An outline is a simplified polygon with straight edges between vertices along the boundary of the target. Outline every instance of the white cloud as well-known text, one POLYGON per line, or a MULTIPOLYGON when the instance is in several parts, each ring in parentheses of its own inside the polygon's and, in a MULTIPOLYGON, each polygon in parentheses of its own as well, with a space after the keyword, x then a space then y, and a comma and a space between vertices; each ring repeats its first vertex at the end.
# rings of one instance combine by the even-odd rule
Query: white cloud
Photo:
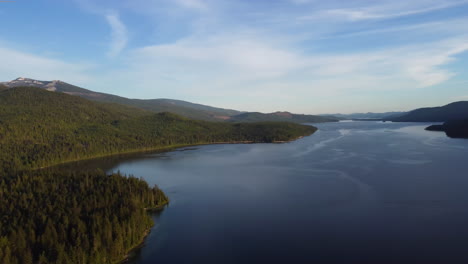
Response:
POLYGON ((407 59, 403 60, 403 68, 408 75, 419 83, 421 87, 436 85, 448 80, 455 75, 455 73, 441 67, 455 60, 455 56, 468 51, 468 38, 458 38, 441 41, 432 45, 420 45, 411 49, 407 59))
POLYGON ((177 4, 185 8, 195 9, 199 10, 204 11, 208 9, 208 6, 204 1, 200 0, 174 0, 177 4))
POLYGON ((381 28, 366 30, 354 31, 347 33, 342 33, 335 35, 326 36, 321 39, 334 39, 345 38, 364 37, 370 35, 381 34, 404 34, 423 33, 429 36, 436 36, 442 34, 449 34, 457 35, 465 30, 465 28, 468 28, 468 19, 455 19, 451 20, 444 20, 424 23, 416 24, 412 24, 400 26, 390 26, 381 28))
POLYGON ((383 1, 376 5, 351 8, 344 8, 330 9, 323 11, 323 15, 328 16, 333 16, 342 17, 349 20, 354 21, 373 19, 387 19, 420 14, 463 5, 468 3, 466 0, 460 1, 446 1, 442 3, 438 1, 419 0, 421 1, 411 1, 402 4, 394 1, 390 2, 383 1))
POLYGON ((120 54, 122 50, 126 47, 128 41, 127 30, 125 26, 121 21, 119 15, 116 13, 110 13, 106 15, 106 19, 111 28, 111 38, 110 49, 108 53, 109 57, 114 57, 120 54))
MULTIPOLYGON (((428 43, 356 53, 350 52, 340 54, 308 53, 303 52, 291 43, 287 44, 281 39, 259 37, 255 34, 232 33, 228 35, 208 36, 194 36, 169 44, 149 46, 132 51, 130 57, 125 63, 129 66, 117 73, 110 73, 108 78, 117 83, 131 83, 135 89, 126 95, 142 97, 146 94, 153 94, 153 97, 172 97, 191 100, 195 97, 197 102, 222 106, 220 102, 229 100, 224 106, 247 110, 272 111, 279 108, 287 109, 288 104, 293 104, 292 111, 297 103, 309 98, 314 99, 331 97, 347 97, 355 93, 371 94, 380 91, 411 91, 440 84, 457 74, 445 67, 461 53, 468 51, 468 36, 428 43)), ((308 112, 303 102, 302 108, 296 111, 308 112)))
POLYGON ((294 69, 300 68, 305 62, 299 55, 286 49, 275 47, 272 43, 268 43, 255 38, 243 37, 238 37, 234 34, 211 37, 204 36, 187 38, 172 44, 149 46, 135 51, 136 60, 147 60, 157 62, 179 61, 183 66, 194 65, 193 71, 200 71, 200 66, 207 67, 222 67, 227 71, 241 75, 247 76, 251 79, 271 78, 281 76, 294 69))
POLYGON ((0 64, 0 81, 6 81, 20 76, 34 78, 41 80, 53 80, 58 79, 77 84, 85 83, 91 80, 87 72, 94 68, 94 65, 85 63, 72 63, 31 54, 4 47, 0 47, 0 56, 4 63, 0 64))
POLYGON ((289 0, 294 4, 295 4, 299 5, 311 3, 313 0, 289 0))
POLYGON ((353 76, 365 76, 374 77, 370 83, 377 89, 387 83, 391 84, 398 81, 403 81, 408 84, 404 87, 399 88, 412 89, 426 87, 440 84, 454 76, 456 74, 443 67, 453 61, 461 53, 468 51, 468 37, 461 37, 442 41, 425 44, 412 45, 398 48, 390 48, 374 52, 368 52, 338 56, 320 56, 315 59, 317 69, 313 73, 318 76, 353 76), (390 75, 394 80, 388 78, 390 75))

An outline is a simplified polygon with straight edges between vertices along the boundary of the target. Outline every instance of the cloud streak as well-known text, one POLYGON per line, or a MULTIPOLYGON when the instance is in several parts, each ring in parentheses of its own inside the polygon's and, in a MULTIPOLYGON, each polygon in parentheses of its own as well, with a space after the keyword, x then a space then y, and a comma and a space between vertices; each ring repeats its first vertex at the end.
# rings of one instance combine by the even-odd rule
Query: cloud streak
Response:
POLYGON ((110 49, 107 56, 114 57, 119 55, 126 46, 128 42, 128 37, 127 30, 124 24, 122 23, 118 14, 113 12, 108 14, 105 16, 106 20, 111 28, 111 38, 110 49))
POLYGON ((208 5, 204 2, 201 0, 174 0, 176 3, 182 7, 186 8, 199 10, 201 11, 205 11, 208 9, 208 5))
POLYGON ((322 98, 347 98, 352 94, 358 93, 368 94, 391 91, 409 92, 439 85, 455 76, 456 72, 445 68, 460 54, 468 51, 468 36, 448 39, 419 45, 409 45, 401 47, 390 47, 382 50, 340 54, 305 53, 296 48, 293 43, 286 45, 282 39, 266 38, 253 34, 232 33, 228 35, 219 35, 215 37, 194 36, 169 44, 147 46, 133 51, 126 62, 129 66, 124 73, 112 74, 114 81, 125 83, 129 80, 138 80, 136 87, 142 87, 141 94, 152 92, 161 97, 172 97, 168 91, 178 91, 175 97, 207 103, 211 100, 215 100, 217 105, 230 98, 224 106, 245 110, 270 111, 281 109, 289 109, 295 111, 313 113, 319 109, 317 104, 315 110, 307 109, 305 99, 318 100, 322 98), (291 107, 291 101, 296 105, 291 107))
POLYGON ((406 10, 404 11, 398 11, 386 10, 386 8, 378 7, 371 8, 349 9, 332 9, 325 12, 328 15, 332 15, 341 16, 346 18, 352 21, 364 20, 375 19, 389 19, 407 16, 421 14, 454 7, 468 3, 465 1, 459 1, 461 2, 446 3, 423 8, 406 10))
MULTIPOLYGON (((221 35, 214 38, 206 38, 200 37, 184 39, 173 44, 157 45, 145 47, 135 51, 132 60, 132 65, 151 65, 155 69, 162 69, 166 64, 173 76, 184 76, 189 71, 197 76, 209 74, 209 68, 216 68, 215 72, 221 73, 226 76, 233 75, 238 80, 271 80, 301 74, 312 76, 317 79, 357 75, 379 76, 383 74, 396 76, 413 82, 412 86, 407 88, 425 87, 438 84, 452 77, 455 73, 441 67, 453 61, 455 56, 468 50, 468 38, 457 38, 420 45, 412 45, 396 48, 389 48, 378 51, 373 51, 338 55, 310 54, 302 53, 290 47, 281 47, 272 39, 265 41, 254 37, 242 39, 232 35, 221 35), (185 65, 182 68, 176 65, 185 65)), ((314 80, 309 80, 310 84, 314 85, 314 80)), ((379 83, 373 83, 376 87, 379 83)))
POLYGON ((5 47, 0 46, 0 56, 4 62, 8 62, 8 64, 4 63, 0 64, 0 79, 3 81, 10 80, 19 77, 26 77, 35 78, 41 80, 51 80, 60 79, 79 84, 87 83, 91 80, 89 73, 96 65, 85 63, 73 63, 32 54, 5 47))

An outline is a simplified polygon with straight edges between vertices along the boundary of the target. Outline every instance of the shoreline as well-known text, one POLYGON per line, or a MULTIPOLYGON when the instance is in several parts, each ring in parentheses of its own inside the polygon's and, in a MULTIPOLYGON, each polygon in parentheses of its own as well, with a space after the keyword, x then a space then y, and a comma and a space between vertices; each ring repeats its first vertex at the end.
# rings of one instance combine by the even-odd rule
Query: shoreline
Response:
MULTIPOLYGON (((34 170, 39 170, 46 169, 70 163, 82 161, 102 158, 120 155, 132 154, 150 152, 158 151, 165 152, 169 152, 180 148, 196 146, 214 145, 235 144, 281 144, 293 142, 315 133, 316 130, 310 134, 297 137, 290 140, 284 141, 274 141, 270 142, 260 141, 239 141, 217 142, 206 142, 187 144, 179 144, 159 147, 138 149, 132 150, 93 156, 85 158, 80 159, 76 159, 58 163, 33 169, 34 170)), ((115 262, 115 264, 122 264, 126 263, 131 260, 134 255, 135 251, 143 247, 147 237, 151 232, 154 225, 146 230, 143 235, 141 241, 134 246, 129 249, 124 257, 120 260, 115 262)), ((169 204, 169 200, 162 204, 155 207, 147 208, 142 208, 149 213, 162 210, 169 204)))
MULTIPOLYGON (((119 264, 124 264, 131 260, 134 257, 137 250, 143 248, 145 244, 146 239, 151 232, 152 228, 153 229, 154 225, 153 225, 144 232, 143 236, 140 241, 136 245, 131 247, 123 258, 123 259, 114 263, 119 264)), ((152 213, 158 211, 162 211, 169 203, 169 201, 166 202, 158 206, 149 208, 145 208, 143 209, 149 213, 152 213)))
POLYGON ((165 146, 145 148, 130 150, 119 152, 115 152, 106 154, 94 155, 89 157, 69 160, 62 162, 57 163, 32 169, 33 170, 38 170, 51 168, 57 166, 75 162, 90 160, 108 157, 121 155, 142 153, 158 151, 165 152, 169 152, 173 150, 186 147, 201 146, 213 145, 234 144, 280 144, 293 142, 315 133, 315 131, 311 134, 307 135, 298 137, 290 140, 284 141, 280 141, 278 140, 270 142, 254 141, 238 141, 216 142, 204 142, 198 143, 178 144, 165 146))

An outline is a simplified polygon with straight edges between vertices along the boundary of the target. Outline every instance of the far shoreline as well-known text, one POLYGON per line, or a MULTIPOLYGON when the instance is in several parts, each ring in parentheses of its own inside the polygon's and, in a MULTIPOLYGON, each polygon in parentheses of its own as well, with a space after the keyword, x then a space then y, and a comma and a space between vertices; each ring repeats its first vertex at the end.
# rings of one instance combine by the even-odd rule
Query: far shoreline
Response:
POLYGON ((76 162, 93 160, 96 159, 117 156, 122 155, 143 153, 160 152, 170 152, 176 150, 180 148, 201 146, 216 145, 244 144, 281 144, 293 142, 308 136, 312 135, 319 130, 315 126, 316 130, 310 134, 297 137, 290 140, 284 141, 280 141, 278 140, 270 142, 260 141, 237 141, 215 142, 207 142, 184 144, 180 144, 148 148, 137 149, 119 152, 115 152, 107 154, 97 155, 92 156, 84 158, 74 159, 45 166, 37 168, 32 168, 35 170, 49 169, 57 166, 69 164, 76 162))

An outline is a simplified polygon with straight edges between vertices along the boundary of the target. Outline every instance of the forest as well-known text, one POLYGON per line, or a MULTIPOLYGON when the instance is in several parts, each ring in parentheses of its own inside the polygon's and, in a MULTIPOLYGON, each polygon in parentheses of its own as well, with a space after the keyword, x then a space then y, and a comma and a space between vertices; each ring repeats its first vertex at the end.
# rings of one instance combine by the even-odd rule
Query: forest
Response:
POLYGON ((131 248, 140 243, 152 225, 151 218, 145 209, 164 206, 169 200, 159 188, 149 186, 143 180, 118 174, 108 175, 101 171, 87 172, 65 172, 50 167, 61 163, 121 153, 198 144, 247 142, 258 143, 289 141, 315 132, 317 128, 292 123, 278 122, 250 123, 225 123, 190 120, 171 113, 153 113, 137 108, 115 104, 95 102, 75 96, 47 91, 31 87, 19 87, 0 91, 0 263, 8 264, 51 263, 116 263, 123 259, 131 248))
POLYGON ((141 243, 146 233, 152 225, 152 219, 145 209, 164 206, 169 200, 157 186, 150 188, 145 181, 132 177, 125 177, 119 174, 107 175, 101 171, 83 173, 77 172, 65 172, 49 170, 37 170, 2 176, 0 180, 0 236, 0 263, 6 264, 59 263, 115 263, 121 261, 130 249, 141 243))

